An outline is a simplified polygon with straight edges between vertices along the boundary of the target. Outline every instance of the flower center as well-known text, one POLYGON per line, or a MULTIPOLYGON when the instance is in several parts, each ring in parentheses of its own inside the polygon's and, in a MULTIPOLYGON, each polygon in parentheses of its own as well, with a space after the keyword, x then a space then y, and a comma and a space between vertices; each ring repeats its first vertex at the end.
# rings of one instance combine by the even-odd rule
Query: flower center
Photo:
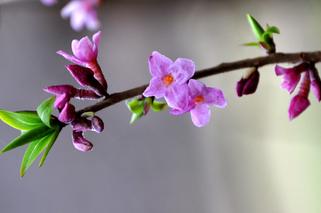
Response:
POLYGON ((164 76, 162 80, 166 87, 167 86, 168 86, 172 84, 174 80, 173 76, 171 74, 167 74, 169 75, 164 76))
POLYGON ((199 104, 203 102, 204 102, 204 97, 202 95, 198 95, 200 96, 196 96, 194 99, 194 102, 197 104, 199 104))

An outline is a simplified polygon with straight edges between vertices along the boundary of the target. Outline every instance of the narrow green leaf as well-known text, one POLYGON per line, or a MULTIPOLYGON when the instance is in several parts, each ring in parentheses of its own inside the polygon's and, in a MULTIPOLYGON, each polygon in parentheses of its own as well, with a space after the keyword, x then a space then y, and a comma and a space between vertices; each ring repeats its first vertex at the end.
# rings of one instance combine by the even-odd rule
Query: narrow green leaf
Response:
POLYGON ((44 126, 40 126, 28 131, 23 133, 19 136, 17 137, 13 140, 0 151, 0 154, 11 150, 15 148, 26 144, 39 139, 43 137, 48 134, 48 132, 52 131, 53 130, 47 127, 48 126, 42 125, 44 126))
POLYGON ((158 112, 164 110, 167 106, 166 102, 157 101, 153 101, 151 105, 151 107, 154 112, 158 112))
POLYGON ((37 158, 41 153, 48 145, 51 141, 50 140, 52 137, 53 132, 54 134, 54 130, 50 130, 52 131, 50 132, 42 138, 41 138, 30 143, 27 148, 23 157, 23 158, 20 169, 20 175, 22 178, 25 174, 25 173, 37 158))
POLYGON ((260 40, 262 35, 263 35, 264 31, 263 27, 259 24, 255 18, 254 18, 249 14, 247 14, 247 19, 249 23, 254 34, 258 40, 260 40))
POLYGON ((130 124, 132 124, 138 120, 144 115, 143 112, 139 114, 133 113, 131 117, 130 124))
POLYGON ((0 118, 3 122, 12 127, 19 130, 29 130, 41 125, 42 125, 42 122, 36 112, 28 111, 23 111, 13 112, 4 110, 0 110, 0 118))
POLYGON ((244 43, 243 46, 257 46, 261 45, 257 42, 247 42, 249 43, 244 43))
POLYGON ((59 135, 59 134, 61 130, 61 128, 57 128, 52 134, 48 140, 49 141, 46 147, 46 150, 45 150, 43 155, 39 163, 39 167, 42 167, 44 164, 48 155, 56 140, 59 135))
POLYGON ((50 124, 51 119, 51 115, 53 106, 55 99, 55 97, 53 96, 43 101, 37 108, 37 112, 39 116, 43 123, 47 125, 49 127, 51 127, 51 122, 50 124))

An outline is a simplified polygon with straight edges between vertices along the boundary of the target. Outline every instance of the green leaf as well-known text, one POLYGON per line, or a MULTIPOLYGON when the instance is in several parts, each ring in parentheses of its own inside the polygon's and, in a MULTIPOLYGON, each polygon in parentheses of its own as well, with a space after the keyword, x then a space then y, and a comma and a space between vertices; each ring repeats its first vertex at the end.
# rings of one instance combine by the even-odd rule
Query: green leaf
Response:
POLYGON ((267 28, 265 32, 270 34, 271 36, 274 32, 276 34, 280 34, 280 30, 275 26, 267 26, 267 28))
POLYGON ((257 46, 261 45, 257 42, 247 42, 249 43, 245 43, 242 45, 247 46, 257 46))
POLYGON ((247 14, 247 19, 249 23, 254 34, 259 41, 261 38, 261 37, 265 31, 264 31, 263 27, 259 24, 255 18, 254 18, 249 14, 247 14))
POLYGON ((49 145, 55 142, 56 139, 58 134, 59 134, 60 130, 56 129, 58 130, 52 130, 46 135, 42 138, 34 141, 29 144, 26 150, 21 164, 20 173, 21 177, 23 177, 24 176, 26 171, 27 171, 37 158, 48 146, 49 145))
POLYGON ((153 101, 151 105, 152 110, 155 112, 159 112, 165 109, 167 106, 166 102, 157 101, 153 101))
POLYGON ((24 132, 19 136, 14 139, 0 151, 0 154, 11 150, 17 147, 27 144, 31 142, 39 139, 43 137, 53 130, 44 125, 42 125, 26 132, 24 132))
POLYGON ((3 122, 12 127, 19 130, 29 130, 41 125, 42 125, 42 122, 36 112, 28 111, 23 111, 13 112, 4 110, 0 110, 0 118, 3 122))
POLYGON ((132 124, 138 120, 142 117, 143 117, 144 113, 143 112, 139 114, 133 113, 131 117, 130 124, 132 124))
POLYGON ((52 134, 50 139, 49 139, 50 141, 47 146, 45 151, 44 152, 44 153, 39 163, 39 167, 42 167, 43 166, 48 155, 56 140, 61 130, 61 128, 59 128, 55 130, 53 134, 52 134))
POLYGON ((50 124, 51 119, 51 115, 53 106, 55 99, 55 97, 53 96, 43 101, 37 108, 37 112, 39 116, 43 123, 47 125, 49 127, 51 127, 51 122, 50 124))

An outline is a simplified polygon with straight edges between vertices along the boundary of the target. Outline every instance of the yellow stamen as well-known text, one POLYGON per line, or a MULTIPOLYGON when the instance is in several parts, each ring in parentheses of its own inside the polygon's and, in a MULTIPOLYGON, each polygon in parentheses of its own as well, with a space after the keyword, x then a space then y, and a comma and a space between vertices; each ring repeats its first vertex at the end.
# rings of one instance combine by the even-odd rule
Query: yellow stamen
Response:
POLYGON ((194 102, 197 104, 199 104, 203 102, 204 102, 204 97, 202 95, 198 95, 200 96, 196 96, 194 99, 194 102))

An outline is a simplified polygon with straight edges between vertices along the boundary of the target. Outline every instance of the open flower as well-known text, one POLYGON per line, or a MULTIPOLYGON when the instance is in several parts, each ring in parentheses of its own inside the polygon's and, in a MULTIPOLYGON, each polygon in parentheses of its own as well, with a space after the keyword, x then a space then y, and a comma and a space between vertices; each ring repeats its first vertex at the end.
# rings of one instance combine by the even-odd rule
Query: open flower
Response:
POLYGON ((204 84, 196 80, 192 79, 188 81, 189 103, 188 107, 182 110, 176 109, 171 109, 171 113, 175 115, 179 115, 189 111, 191 114, 191 118, 194 125, 198 127, 202 127, 206 125, 209 121, 211 116, 210 106, 213 105, 219 108, 223 108, 227 106, 227 102, 222 91, 216 88, 208 87, 204 84))
POLYGON ((300 80, 300 77, 301 73, 309 69, 309 64, 305 63, 302 63, 298 65, 291 68, 285 68, 278 65, 275 66, 275 72, 277 76, 283 76, 283 81, 281 85, 282 88, 285 89, 291 94, 295 89, 300 80))
POLYGON ((288 111, 289 115, 289 119, 292 120, 297 117, 304 111, 307 109, 310 104, 310 102, 308 99, 308 97, 310 89, 310 78, 308 70, 307 72, 305 72, 302 78, 301 85, 300 83, 300 88, 296 96, 293 97, 290 103, 289 109, 288 111))
POLYGON ((185 105, 188 104, 187 95, 187 87, 186 82, 194 75, 195 71, 195 66, 193 61, 188 59, 179 58, 174 62, 170 59, 156 51, 154 51, 150 57, 148 61, 150 73, 152 76, 152 78, 149 85, 144 92, 143 95, 147 97, 155 96, 156 98, 160 98, 164 97, 168 105, 173 108, 185 108, 185 105))
POLYGON ((98 52, 98 48, 100 41, 101 33, 100 31, 96 33, 95 33, 92 38, 93 42, 91 42, 89 38, 87 36, 82 38, 78 41, 79 40, 73 40, 71 46, 73 54, 74 55, 71 55, 61 50, 60 49, 57 53, 73 63, 74 63, 81 66, 86 67, 92 70, 94 74, 94 76, 97 80, 104 88, 106 91, 107 87, 107 83, 100 67, 97 61, 98 52))
MULTIPOLYGON (((100 0, 72 0, 63 8, 61 12, 61 17, 66 18, 70 17, 70 20, 71 26, 74 30, 79 31, 83 29, 85 27, 89 30, 96 30, 100 27, 100 23, 98 18, 97 16, 97 12, 96 10, 99 4, 100 0)), ((50 0, 45 0, 48 1, 50 0)))

